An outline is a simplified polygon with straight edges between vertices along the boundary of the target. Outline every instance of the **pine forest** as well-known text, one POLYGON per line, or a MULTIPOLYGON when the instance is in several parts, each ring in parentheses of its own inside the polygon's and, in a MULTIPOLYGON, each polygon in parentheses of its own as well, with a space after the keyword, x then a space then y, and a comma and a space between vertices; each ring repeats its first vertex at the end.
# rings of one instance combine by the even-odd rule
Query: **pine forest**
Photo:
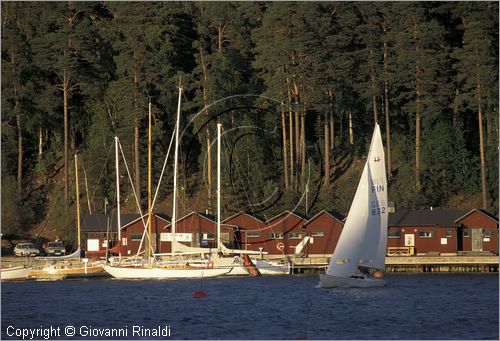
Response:
POLYGON ((81 217, 88 213, 116 213, 115 135, 119 144, 119 175, 122 212, 146 212, 148 204, 148 153, 149 107, 151 102, 152 178, 156 212, 171 214, 173 179, 173 141, 179 97, 181 104, 178 174, 178 218, 192 211, 216 214, 217 180, 217 123, 222 123, 221 150, 221 185, 222 219, 242 210, 268 219, 286 210, 312 215, 324 209, 347 214, 364 163, 375 124, 379 123, 384 141, 390 200, 395 209, 445 208, 464 209, 481 208, 498 215, 499 39, 498 2, 365 2, 32 2, 2 1, 1 6, 1 233, 18 235, 53 234, 66 239, 74 238, 77 198, 81 205, 81 217), (76 194, 75 155, 78 155, 79 198, 76 194))

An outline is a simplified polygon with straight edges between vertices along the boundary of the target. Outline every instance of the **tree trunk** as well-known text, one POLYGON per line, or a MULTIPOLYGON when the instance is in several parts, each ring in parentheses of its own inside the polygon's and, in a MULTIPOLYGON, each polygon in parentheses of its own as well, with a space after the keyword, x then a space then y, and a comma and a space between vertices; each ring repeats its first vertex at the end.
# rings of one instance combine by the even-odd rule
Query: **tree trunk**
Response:
MULTIPOLYGON (((207 159, 207 183, 208 189, 207 195, 208 207, 208 211, 211 215, 212 211, 212 179, 211 174, 212 170, 211 161, 211 138, 209 124, 206 124, 206 137, 207 159)), ((208 97, 207 90, 208 78, 208 74, 206 66, 204 60, 203 51, 200 45, 199 49, 201 66, 202 66, 204 84, 203 82, 203 94, 204 108, 208 107, 208 97)), ((205 111, 208 121, 209 115, 208 108, 205 111)))
POLYGON ((352 145, 354 144, 353 132, 352 115, 352 111, 350 108, 348 114, 349 133, 349 144, 352 145))
POLYGON ((282 136, 283 152, 284 168, 284 172, 285 190, 289 190, 288 168, 287 142, 286 120, 286 116, 285 112, 283 96, 282 95, 281 106, 281 114, 282 136))
POLYGON ((69 76, 67 70, 64 70, 63 81, 63 101, 64 123, 64 197, 67 205, 69 205, 69 190, 68 167, 68 103, 69 81, 69 76))
POLYGON ((324 184, 327 188, 330 184, 330 168, 329 151, 330 147, 329 134, 329 119, 330 113, 325 113, 324 130, 324 178, 325 176, 324 182, 324 184))
MULTIPOLYGON (((384 42, 383 46, 384 50, 383 54, 384 62, 384 106, 386 129, 386 139, 387 161, 387 169, 388 177, 391 178, 392 176, 392 171, 391 136, 390 121, 389 98, 389 92, 388 69, 388 49, 387 42, 384 42)), ((386 34, 386 28, 384 25, 384 31, 386 34)))
MULTIPOLYGON (((300 141, 301 169, 301 185, 302 191, 308 190, 305 187, 306 164, 305 145, 305 120, 306 110, 304 107, 304 111, 302 114, 300 118, 300 141)), ((307 211, 307 206, 306 209, 307 211)))
POLYGON ((289 136, 290 158, 290 185, 292 189, 295 188, 296 181, 295 180, 294 167, 295 169, 294 160, 294 147, 293 124, 293 119, 292 98, 289 79, 287 76, 286 80, 287 84, 287 91, 289 110, 289 136))
POLYGON ((335 123, 333 111, 331 111, 330 114, 330 122, 329 120, 330 128, 330 147, 332 151, 333 152, 335 148, 335 129, 334 125, 335 123))
MULTIPOLYGON (((415 113, 415 178, 415 185, 417 190, 420 191, 421 189, 421 181, 420 177, 421 173, 420 152, 421 139, 420 138, 421 130, 420 101, 421 94, 420 83, 420 66, 417 60, 416 64, 415 75, 416 104, 415 113)), ((414 23, 414 35, 415 41, 417 41, 418 35, 418 30, 416 20, 414 23)), ((415 47, 416 51, 416 55, 418 55, 419 49, 417 42, 415 47)))
MULTIPOLYGON (((487 194, 486 173, 486 169, 484 148, 483 125, 482 120, 483 122, 483 116, 481 104, 482 99, 481 96, 481 84, 478 69, 476 75, 477 86, 476 91, 476 95, 478 111, 478 120, 479 136, 480 158, 481 173, 482 193, 482 208, 487 210, 488 204, 487 194)), ((476 68, 479 69, 479 65, 476 65, 476 68)))
MULTIPOLYGON (((18 91, 17 82, 14 82, 13 88, 14 98, 14 110, 16 117, 16 122, 18 137, 18 156, 17 179, 17 187, 18 195, 21 195, 22 191, 23 167, 23 140, 22 123, 20 103, 18 95, 18 91)), ((15 74, 15 56, 14 52, 11 56, 11 65, 12 73, 15 74)))
POLYGON ((38 150, 38 159, 41 160, 43 151, 43 132, 42 127, 39 127, 39 133, 38 150))
POLYGON ((299 90, 296 81, 293 81, 293 89, 295 104, 295 148, 296 154, 295 158, 298 169, 298 165, 300 158, 300 118, 298 109, 299 103, 299 90))
MULTIPOLYGON (((138 72, 136 68, 134 68, 134 116, 134 162, 135 184, 135 191, 140 204, 142 196, 141 191, 141 181, 140 158, 140 132, 139 128, 140 124, 139 114, 138 93, 139 83, 138 76, 138 72)), ((134 50, 134 61, 136 58, 134 50)))
POLYGON ((19 105, 19 101, 17 96, 17 92, 18 91, 14 90, 15 96, 15 102, 16 122, 18 134, 18 160, 17 179, 17 183, 18 195, 21 195, 22 191, 23 169, 23 135, 22 128, 21 115, 19 105))
POLYGON ((223 36, 224 34, 225 25, 221 24, 220 24, 218 28, 218 53, 221 53, 222 51, 223 36))
POLYGON ((374 121, 375 125, 378 121, 378 116, 376 100, 376 81, 375 76, 373 51, 370 47, 370 70, 371 76, 370 74, 372 93, 372 106, 374 121))

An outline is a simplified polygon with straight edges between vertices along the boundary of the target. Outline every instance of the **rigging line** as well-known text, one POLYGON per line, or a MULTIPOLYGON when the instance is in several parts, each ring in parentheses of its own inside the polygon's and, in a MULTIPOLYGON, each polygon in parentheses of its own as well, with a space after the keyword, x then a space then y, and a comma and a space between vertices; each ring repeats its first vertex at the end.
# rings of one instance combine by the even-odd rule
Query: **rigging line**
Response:
POLYGON ((83 162, 83 160, 81 160, 81 166, 83 170, 84 175, 85 189, 87 197, 87 202, 89 210, 89 214, 92 214, 91 204, 89 196, 88 186, 87 175, 83 162))
POLYGON ((170 142, 165 159, 158 183, 153 200, 151 209, 153 212, 153 210, 157 197, 161 183, 166 167, 168 160, 169 155, 173 141, 175 137, 175 135, 173 132, 170 142))
POLYGON ((126 160, 122 146, 120 141, 118 138, 118 142, 120 149, 121 153, 125 166, 129 180, 129 181, 131 185, 135 200, 136 200, 136 204, 142 219, 144 221, 143 217, 143 213, 141 208, 140 205, 135 188, 133 185, 134 184, 131 177, 127 161, 126 160))
MULTIPOLYGON (((135 189, 135 188, 132 184, 132 188, 137 207, 139 211, 140 215, 144 228, 143 234, 142 235, 140 244, 138 248, 138 251, 136 256, 138 257, 144 240, 147 233, 147 231, 149 220, 145 221, 143 212, 142 211, 135 189)), ((118 137, 118 142, 122 156, 129 179, 130 183, 133 184, 129 169, 120 140, 118 137)), ((121 225, 119 228, 121 229, 121 225)))

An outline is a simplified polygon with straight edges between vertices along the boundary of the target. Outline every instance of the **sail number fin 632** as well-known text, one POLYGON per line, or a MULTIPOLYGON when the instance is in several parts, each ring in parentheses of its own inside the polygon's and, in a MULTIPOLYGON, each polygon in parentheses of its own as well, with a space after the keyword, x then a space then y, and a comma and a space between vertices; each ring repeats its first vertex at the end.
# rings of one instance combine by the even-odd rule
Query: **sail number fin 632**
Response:
POLYGON ((384 214, 386 211, 386 207, 378 207, 376 208, 372 208, 371 210, 371 214, 373 215, 377 215, 384 214))

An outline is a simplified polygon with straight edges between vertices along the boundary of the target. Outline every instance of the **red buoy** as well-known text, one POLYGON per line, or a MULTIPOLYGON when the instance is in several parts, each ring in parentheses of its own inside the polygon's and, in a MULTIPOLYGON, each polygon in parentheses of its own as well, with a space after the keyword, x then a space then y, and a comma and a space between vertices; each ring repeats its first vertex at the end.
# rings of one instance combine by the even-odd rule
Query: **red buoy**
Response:
POLYGON ((377 271, 373 272, 372 276, 375 278, 382 278, 384 277, 384 273, 381 271, 377 271))
POLYGON ((203 298, 207 296, 207 293, 206 292, 202 290, 199 290, 194 292, 194 297, 197 298, 203 298))

